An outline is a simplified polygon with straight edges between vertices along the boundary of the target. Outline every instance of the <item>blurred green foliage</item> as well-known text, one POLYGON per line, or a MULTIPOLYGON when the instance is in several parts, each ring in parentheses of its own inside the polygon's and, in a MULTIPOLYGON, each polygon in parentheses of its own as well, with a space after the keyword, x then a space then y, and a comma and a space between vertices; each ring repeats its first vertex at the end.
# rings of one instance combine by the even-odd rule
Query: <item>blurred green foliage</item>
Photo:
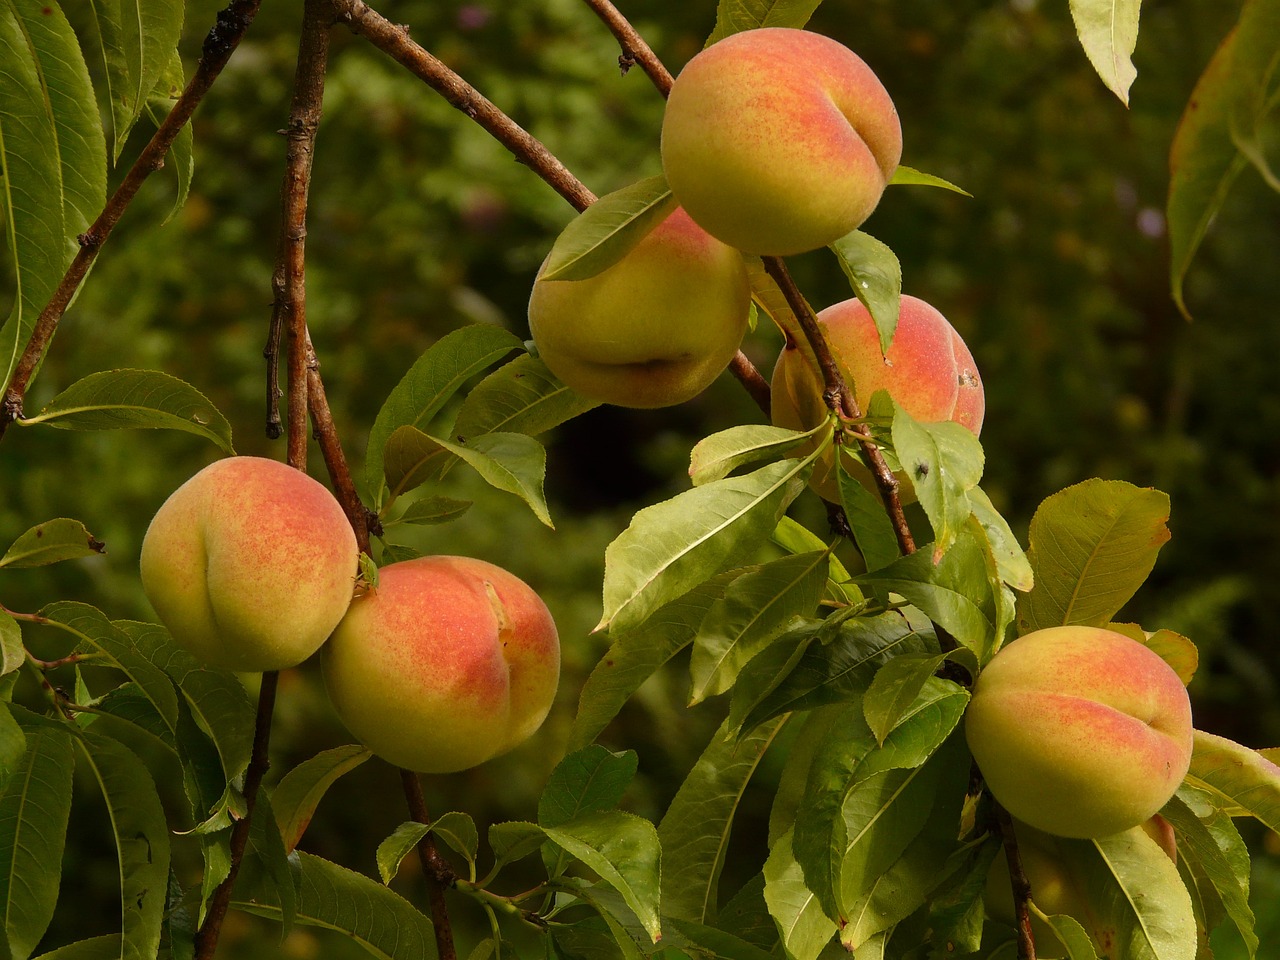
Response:
MULTIPOLYGON (((1021 535, 1038 501, 1063 486, 1094 475, 1160 487, 1173 497, 1172 540, 1125 618, 1186 633, 1201 647, 1201 672, 1191 687, 1200 726, 1256 747, 1280 743, 1280 665, 1272 634, 1280 556, 1280 394, 1274 363, 1280 351, 1279 201, 1252 171, 1242 177, 1191 271, 1186 292, 1197 322, 1183 322, 1169 297, 1163 212, 1169 142, 1195 80, 1238 10, 1215 0, 1170 0, 1144 8, 1129 111, 1100 84, 1076 42, 1066 4, 1055 0, 828 0, 811 24, 862 54, 892 92, 903 120, 906 163, 961 184, 975 199, 917 187, 892 188, 865 229, 894 248, 904 265, 904 291, 934 302, 963 334, 977 358, 987 391, 985 488, 1021 535)), ((534 271, 572 210, 464 116, 364 42, 337 28, 315 166, 307 247, 308 319, 347 455, 359 469, 370 424, 388 390, 436 337, 466 322, 499 323, 526 337, 524 309, 534 271)), ((196 178, 186 207, 162 227, 175 190, 170 174, 149 181, 110 242, 63 326, 29 399, 29 411, 85 373, 116 367, 160 368, 196 384, 230 417, 239 452, 284 456, 263 437, 265 344, 288 107, 300 5, 268 4, 196 118, 196 178)), ((684 489, 689 446, 708 432, 761 415, 728 376, 695 402, 660 412, 597 409, 552 436, 547 487, 557 530, 546 531, 519 502, 455 470, 442 492, 478 500, 459 522, 410 534, 427 550, 477 555, 510 568, 544 594, 561 627, 566 668, 552 721, 529 746, 477 770, 427 783, 430 810, 466 809, 481 823, 529 817, 546 776, 560 755, 581 683, 605 645, 588 633, 598 617, 603 549, 636 509, 684 489)), ((383 11, 542 140, 598 194, 657 172, 662 101, 639 69, 620 76, 614 40, 578 0, 519 3, 402 0, 383 11)), ((51 516, 75 516, 109 546, 106 556, 4 576, 3 603, 23 611, 63 597, 91 602, 117 617, 149 618, 135 575, 139 545, 149 517, 172 489, 217 453, 191 436, 145 432, 84 434, 13 428, 0 446, 0 542, 51 516)), ((679 665, 652 680, 605 735, 610 746, 638 749, 641 774, 627 804, 657 819, 723 712, 715 703, 686 711, 687 680, 679 665)), ((372 762, 333 788, 302 846, 372 874, 374 845, 405 818, 393 770, 372 762)), ((117 878, 94 793, 86 788, 67 849, 66 888, 49 945, 111 929, 117 878)), ((277 772, 347 738, 326 705, 313 664, 284 677, 272 744, 277 772)), ((621 6, 673 71, 699 49, 714 20, 714 4, 634 0, 621 6)), ((242 918, 226 925, 224 956, 354 957, 358 949, 300 929, 279 946, 269 924, 242 918)), ((793 273, 819 307, 850 295, 833 257, 822 251, 794 259, 793 273)), ((742 815, 740 835, 765 830, 772 770, 765 770, 742 815)), ((197 0, 188 7, 188 71, 218 4, 197 0)), ((780 343, 775 330, 758 329, 745 347, 767 376, 780 343)), ((725 895, 758 865, 759 843, 730 855, 725 895)), ((1276 867, 1263 861, 1258 888, 1276 889, 1276 867)), ((138 129, 124 155, 128 161, 151 131, 138 129)), ((398 883, 417 893, 411 861, 398 883)), ((821 523, 816 499, 800 509, 821 523)))

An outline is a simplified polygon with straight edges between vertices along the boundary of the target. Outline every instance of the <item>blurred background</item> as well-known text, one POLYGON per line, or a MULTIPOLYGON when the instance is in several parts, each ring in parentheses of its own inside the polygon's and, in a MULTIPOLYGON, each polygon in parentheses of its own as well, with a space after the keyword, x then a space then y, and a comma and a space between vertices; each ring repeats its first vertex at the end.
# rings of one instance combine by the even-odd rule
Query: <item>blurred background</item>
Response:
MULTIPOLYGON (((1102 86, 1080 48, 1061 0, 827 0, 810 24, 867 59, 895 99, 904 125, 904 163, 964 186, 975 198, 919 187, 892 187, 864 229, 893 247, 904 266, 904 291, 932 301, 967 339, 986 383, 986 489, 1023 539, 1033 509, 1049 493, 1089 477, 1119 478, 1170 493, 1172 535, 1149 582, 1120 618, 1186 633, 1200 647, 1200 670, 1191 688, 1198 726, 1255 747, 1280 744, 1280 664, 1273 622, 1280 578, 1280 268, 1280 200, 1251 169, 1240 178, 1189 274, 1186 297, 1196 322, 1181 318, 1168 295, 1168 246, 1163 215, 1170 141, 1194 83, 1239 10, 1218 0, 1150 0, 1144 6, 1129 110, 1102 86)), ((315 164, 307 254, 307 317, 348 459, 360 471, 369 428, 385 395, 433 340, 464 323, 496 323, 527 337, 525 307, 533 274, 572 209, 465 117, 363 41, 337 28, 315 164)), ((267 4, 196 118, 196 176, 188 204, 163 227, 176 191, 171 172, 152 178, 125 217, 63 325, 28 401, 29 412, 82 375, 116 367, 160 368, 194 383, 230 417, 239 453, 284 457, 263 435, 264 361, 288 105, 301 4, 267 4)), ((562 751, 582 683, 607 642, 588 633, 599 617, 603 550, 636 510, 685 488, 688 450, 703 435, 761 415, 728 375, 694 402, 664 411, 595 410, 549 435, 548 495, 557 529, 544 529, 521 503, 457 469, 438 492, 477 500, 468 515, 446 526, 391 532, 392 539, 429 551, 476 555, 511 568, 544 595, 560 626, 566 662, 557 706, 546 728, 526 747, 476 770, 426 783, 431 811, 467 810, 479 824, 533 818, 538 792, 562 751)), ((615 41, 579 0, 528 2, 404 1, 380 9, 535 134, 599 195, 657 171, 662 100, 639 69, 620 76, 615 41)), ((105 557, 5 575, 0 600, 19 611, 64 598, 89 602, 115 617, 151 619, 135 573, 141 535, 164 497, 218 452, 191 435, 147 432, 81 434, 13 428, 0 445, 0 546, 49 517, 77 517, 108 545, 105 557)), ((644 687, 601 740, 641 756, 627 807, 657 820, 728 706, 715 701, 686 710, 687 672, 679 661, 644 687)), ((87 782, 79 795, 66 855, 63 896, 47 947, 118 928, 118 877, 104 810, 87 782)), ((339 782, 323 803, 302 847, 373 874, 375 845, 406 818, 395 771, 374 760, 339 782)), ((269 781, 317 751, 350 740, 328 708, 314 663, 283 675, 269 781)), ((625 0, 620 6, 674 72, 698 50, 714 23, 714 1, 625 0)), ((229 958, 363 956, 338 938, 300 927, 281 944, 271 924, 233 916, 220 954, 229 958)), ((747 796, 722 889, 728 897, 763 861, 763 828, 777 771, 765 768, 747 796)), ((1256 832, 1255 904, 1264 948, 1280 943, 1280 846, 1256 832)), ((802 289, 817 307, 851 295, 834 259, 822 250, 790 261, 802 289)), ((219 2, 188 3, 187 74, 219 2)), ((767 377, 781 341, 763 325, 744 346, 767 377)), ((409 861, 395 886, 416 899, 422 891, 409 861)), ((182 826, 185 805, 175 786, 170 809, 182 826)), ((151 131, 139 131, 124 153, 128 163, 151 131)), ((0 304, 13 294, 8 275, 0 277, 0 304)), ((822 516, 809 493, 796 509, 822 516)), ((481 922, 459 904, 461 928, 481 922)))

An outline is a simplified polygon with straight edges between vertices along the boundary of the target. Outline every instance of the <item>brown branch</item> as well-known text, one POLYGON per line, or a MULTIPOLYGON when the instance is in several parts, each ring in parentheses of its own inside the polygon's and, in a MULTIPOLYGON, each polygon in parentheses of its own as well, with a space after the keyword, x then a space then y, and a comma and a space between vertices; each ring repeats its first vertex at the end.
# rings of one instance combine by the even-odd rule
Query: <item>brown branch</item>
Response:
MULTIPOLYGON (((777 257, 763 257, 765 269, 778 285, 792 311, 796 316, 819 365, 824 385, 823 397, 828 407, 838 414, 843 421, 855 421, 861 418, 862 413, 823 335, 816 317, 791 277, 782 259, 777 257)), ((865 424, 851 423, 847 428, 854 436, 867 460, 894 529, 900 549, 906 554, 914 552, 916 547, 906 519, 898 492, 898 482, 865 424)))
POLYGON ((51 298, 38 317, 0 403, 0 438, 10 423, 22 416, 24 398, 29 384, 55 333, 57 326, 105 242, 146 178, 161 167, 166 153, 224 67, 256 15, 261 0, 233 0, 218 16, 204 42, 201 59, 192 78, 168 115, 144 148, 95 221, 79 238, 80 247, 51 298))
POLYGON ((584 0, 587 4, 607 26, 618 41, 623 52, 618 61, 624 73, 634 64, 638 64, 664 98, 668 96, 674 82, 672 76, 645 41, 628 21, 609 0, 584 0))
MULTIPOLYGON (((427 833, 416 849, 428 888, 439 960, 456 960, 456 953, 443 890, 455 881, 456 877, 446 861, 439 854, 432 835, 427 833)), ((413 771, 401 770, 402 785, 413 821, 426 825, 431 823, 419 777, 413 771)))
POLYGON ((195 960, 213 960, 221 927, 229 907, 231 895, 243 858, 249 835, 251 821, 262 780, 269 766, 268 752, 271 722, 278 683, 278 673, 273 671, 262 674, 252 751, 244 782, 245 816, 233 825, 230 841, 230 868, 227 876, 219 885, 210 899, 204 922, 195 937, 195 960))
POLYGON ((1020 858, 1018 844, 1011 817, 1001 805, 993 799, 992 804, 994 816, 1002 837, 1009 871, 1013 898, 1018 951, 1017 960, 1036 960, 1036 952, 1028 903, 1031 898, 1031 888, 1020 858))
POLYGON ((477 123, 551 186, 579 212, 597 199, 546 147, 442 62, 411 39, 406 27, 393 24, 360 0, 333 0, 337 18, 346 23, 353 32, 365 37, 378 48, 404 66, 438 92, 450 103, 477 123))
POLYGON ((740 382, 768 419, 771 417, 771 388, 769 382, 765 379, 747 356, 740 349, 729 364, 729 370, 740 382))
MULTIPOLYGON (((312 345, 308 339, 307 352, 308 404, 314 433, 319 443, 336 496, 355 532, 359 549, 366 554, 370 551, 371 515, 361 501, 340 443, 320 372, 320 366, 312 345)), ((371 532, 381 534, 380 528, 374 527, 371 532)))

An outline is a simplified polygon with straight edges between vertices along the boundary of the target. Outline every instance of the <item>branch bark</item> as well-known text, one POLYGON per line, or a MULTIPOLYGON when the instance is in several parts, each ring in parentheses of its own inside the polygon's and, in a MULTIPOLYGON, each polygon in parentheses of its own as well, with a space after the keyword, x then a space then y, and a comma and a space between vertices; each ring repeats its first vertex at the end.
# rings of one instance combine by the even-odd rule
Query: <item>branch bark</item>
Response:
POLYGON ((28 386, 56 331, 57 326, 107 239, 146 178, 162 166, 165 155, 234 52, 257 13, 261 0, 234 0, 218 15, 205 40, 197 69, 173 108, 144 148, 95 221, 79 238, 80 248, 46 306, 37 319, 29 339, 0 402, 0 438, 11 422, 22 416, 24 399, 28 386))
POLYGON ((584 0, 587 4, 606 25, 618 41, 622 51, 619 61, 624 73, 634 64, 638 64, 664 98, 669 96, 674 80, 672 74, 668 71, 643 38, 609 0, 584 0))
MULTIPOLYGON (((453 871, 439 853, 432 835, 428 833, 418 845, 416 849, 428 889, 435 930, 439 960, 456 960, 456 951, 444 896, 444 889, 456 880, 453 871)), ((431 823, 419 777, 413 771, 401 770, 401 778, 407 804, 414 821, 427 826, 431 823)))
POLYGON ((1032 891, 1020 858, 1018 844, 1011 817, 1005 809, 993 799, 993 813, 1002 837, 1010 878, 1013 897, 1018 951, 1017 960, 1036 960, 1036 950, 1031 927, 1030 909, 1028 905, 1032 891))

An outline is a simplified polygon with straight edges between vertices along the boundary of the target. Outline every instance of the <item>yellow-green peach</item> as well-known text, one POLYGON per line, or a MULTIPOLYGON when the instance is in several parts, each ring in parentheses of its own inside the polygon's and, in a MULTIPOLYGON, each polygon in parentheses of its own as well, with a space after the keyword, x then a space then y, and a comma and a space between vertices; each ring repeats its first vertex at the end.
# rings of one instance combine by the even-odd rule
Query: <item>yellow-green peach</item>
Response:
POLYGON ((665 109, 661 138, 662 166, 675 197, 710 234, 744 251, 764 255, 791 255, 827 245, 858 227, 872 213, 901 158, 902 140, 898 114, 884 86, 864 61, 837 41, 806 30, 764 27, 731 35, 693 56, 676 78, 665 109))
MULTIPOLYGON (((861 411, 865 413, 874 392, 885 389, 906 412, 920 422, 957 421, 977 434, 983 420, 984 396, 976 365, 964 341, 942 314, 925 301, 911 296, 902 296, 897 327, 887 353, 881 353, 878 330, 868 309, 858 299, 845 300, 819 312, 818 323, 861 411)), ((811 429, 829 414, 822 398, 824 387, 820 371, 798 346, 785 346, 775 366, 772 381, 772 418, 776 425, 803 430, 811 429)), ((832 456, 823 456, 815 466, 812 485, 823 497, 838 503, 839 497, 832 456)), ((863 466, 846 459, 846 468, 867 486, 873 486, 870 474, 863 466)), ((902 494, 911 494, 910 484, 903 484, 902 494)))
POLYGON ((474 558, 433 556, 391 564, 379 570, 378 587, 355 600, 322 653, 324 679, 332 704, 348 730, 375 753, 397 766, 424 773, 453 772, 473 767, 520 744, 538 729, 552 705, 559 678, 559 642, 554 620, 542 600, 526 583, 502 568, 474 558))
POLYGON ((159 508, 144 537, 139 565, 143 589, 160 619, 178 643, 203 663, 240 671, 271 671, 297 665, 318 649, 344 615, 352 596, 358 561, 356 540, 346 517, 332 494, 318 481, 278 461, 254 457, 230 457, 209 465, 180 486, 159 508))
POLYGON ((1096 627, 1066 626, 1037 630, 1007 644, 977 677, 964 725, 970 749, 992 795, 1016 818, 1046 832, 1065 837, 1094 838, 1130 830, 1155 814, 1171 797, 1188 771, 1192 749, 1191 710, 1187 692, 1176 672, 1150 648, 1119 633, 1096 627))
POLYGON ((596 275, 582 280, 547 280, 540 277, 534 283, 528 310, 529 327, 541 358, 562 381, 587 398, 625 407, 652 408, 682 403, 705 390, 735 356, 747 327, 751 291, 742 254, 708 235, 678 207, 616 264, 596 275))

